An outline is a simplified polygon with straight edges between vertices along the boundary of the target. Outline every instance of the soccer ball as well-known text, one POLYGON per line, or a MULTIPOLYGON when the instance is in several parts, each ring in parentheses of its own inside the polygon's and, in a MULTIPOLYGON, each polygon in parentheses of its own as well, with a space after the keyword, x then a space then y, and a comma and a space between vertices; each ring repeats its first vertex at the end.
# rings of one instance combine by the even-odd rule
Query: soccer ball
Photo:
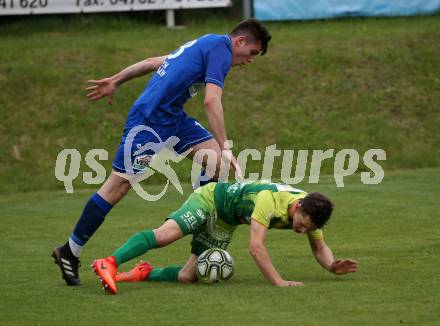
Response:
POLYGON ((233 260, 230 254, 226 251, 222 249, 218 248, 212 248, 205 251, 199 256, 197 260, 196 273, 200 281, 207 283, 215 283, 221 281, 225 281, 233 276, 233 260))

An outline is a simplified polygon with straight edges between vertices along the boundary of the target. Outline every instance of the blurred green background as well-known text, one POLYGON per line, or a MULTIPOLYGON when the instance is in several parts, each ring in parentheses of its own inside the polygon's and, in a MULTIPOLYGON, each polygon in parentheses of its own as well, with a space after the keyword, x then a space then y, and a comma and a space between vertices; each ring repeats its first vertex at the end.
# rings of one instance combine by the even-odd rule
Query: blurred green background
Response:
MULTIPOLYGON (((440 16, 426 17, 350 19, 322 21, 266 23, 273 37, 267 56, 257 57, 252 66, 233 68, 227 78, 223 99, 228 137, 234 141, 235 154, 246 148, 255 148, 264 154, 265 147, 274 144, 281 150, 318 149, 356 149, 361 157, 369 148, 381 148, 387 152, 387 161, 378 162, 386 171, 418 168, 439 167, 440 83, 440 16)), ((63 189, 64 185, 54 177, 55 162, 58 154, 64 148, 77 148, 82 156, 80 174, 74 183, 74 189, 98 187, 82 183, 82 172, 92 171, 84 163, 84 158, 89 149, 102 148, 109 152, 109 160, 102 162, 109 174, 114 153, 119 143, 127 112, 148 81, 148 76, 127 82, 117 92, 112 107, 103 100, 92 104, 85 96, 86 80, 111 76, 125 67, 148 57, 166 54, 188 41, 206 33, 228 33, 241 18, 240 4, 230 9, 179 11, 176 18, 182 28, 167 29, 164 25, 164 12, 122 14, 2 17, 0 27, 0 193, 46 189, 63 189)), ((185 110, 208 128, 203 105, 203 93, 186 104, 185 110)), ((182 181, 189 181, 191 161, 172 165, 182 181)), ((248 159, 247 172, 261 172, 263 163, 248 159)), ((326 160, 322 167, 322 173, 333 174, 333 160, 326 160)), ((277 157, 274 166, 274 179, 280 176, 282 158, 277 157)), ((148 182, 157 183, 163 179, 159 175, 151 177, 148 182)), ((361 162, 359 170, 368 170, 361 162)), ((292 174, 297 161, 295 153, 292 174)))

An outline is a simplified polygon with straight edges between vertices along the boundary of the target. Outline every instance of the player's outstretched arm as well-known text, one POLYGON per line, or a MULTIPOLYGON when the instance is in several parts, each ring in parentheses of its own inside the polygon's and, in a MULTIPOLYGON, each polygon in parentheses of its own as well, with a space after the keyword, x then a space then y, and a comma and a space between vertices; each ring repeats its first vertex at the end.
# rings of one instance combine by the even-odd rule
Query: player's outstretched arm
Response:
POLYGON ((299 286, 303 285, 303 282, 290 281, 284 280, 280 275, 273 265, 267 249, 264 244, 265 239, 267 234, 267 227, 261 224, 255 220, 251 218, 250 245, 250 252, 260 270, 263 274, 273 285, 282 287, 299 286))
POLYGON ((358 263, 354 260, 350 259, 339 259, 335 260, 332 252, 326 244, 323 239, 313 239, 310 235, 308 238, 315 258, 318 263, 324 268, 334 274, 339 275, 356 272, 358 267, 358 263))
POLYGON ((112 104, 113 96, 119 86, 129 80, 140 76, 145 75, 157 70, 167 57, 167 56, 158 57, 148 58, 128 67, 111 77, 105 78, 98 80, 88 80, 87 83, 92 84, 85 89, 90 92, 86 95, 90 100, 95 101, 108 96, 108 103, 112 104))

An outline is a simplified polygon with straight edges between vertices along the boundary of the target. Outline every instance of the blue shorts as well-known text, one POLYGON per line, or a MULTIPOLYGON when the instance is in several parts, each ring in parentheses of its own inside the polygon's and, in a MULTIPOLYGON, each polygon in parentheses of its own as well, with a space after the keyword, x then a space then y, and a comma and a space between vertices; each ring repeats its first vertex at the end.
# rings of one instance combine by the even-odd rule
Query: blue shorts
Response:
POLYGON ((112 168, 116 171, 122 173, 138 173, 147 168, 150 161, 153 155, 158 153, 164 147, 173 148, 177 154, 181 154, 193 146, 213 138, 212 134, 203 127, 197 120, 189 117, 183 110, 176 123, 164 125, 154 123, 148 120, 140 111, 133 108, 129 113, 125 126, 121 142, 112 164, 112 168))

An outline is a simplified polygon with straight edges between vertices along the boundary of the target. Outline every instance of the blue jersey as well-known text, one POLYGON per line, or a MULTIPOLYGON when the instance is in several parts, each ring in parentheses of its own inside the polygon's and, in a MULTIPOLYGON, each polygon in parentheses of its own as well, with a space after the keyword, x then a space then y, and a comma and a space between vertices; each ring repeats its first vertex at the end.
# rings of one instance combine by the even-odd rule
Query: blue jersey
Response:
POLYGON ((165 125, 174 123, 178 120, 179 115, 183 113, 183 106, 188 99, 196 95, 199 90, 204 87, 206 83, 211 83, 223 88, 225 78, 232 64, 232 55, 231 40, 228 35, 207 34, 182 46, 171 54, 154 74, 141 95, 136 101, 133 108, 141 111, 146 118, 154 123, 165 125))

